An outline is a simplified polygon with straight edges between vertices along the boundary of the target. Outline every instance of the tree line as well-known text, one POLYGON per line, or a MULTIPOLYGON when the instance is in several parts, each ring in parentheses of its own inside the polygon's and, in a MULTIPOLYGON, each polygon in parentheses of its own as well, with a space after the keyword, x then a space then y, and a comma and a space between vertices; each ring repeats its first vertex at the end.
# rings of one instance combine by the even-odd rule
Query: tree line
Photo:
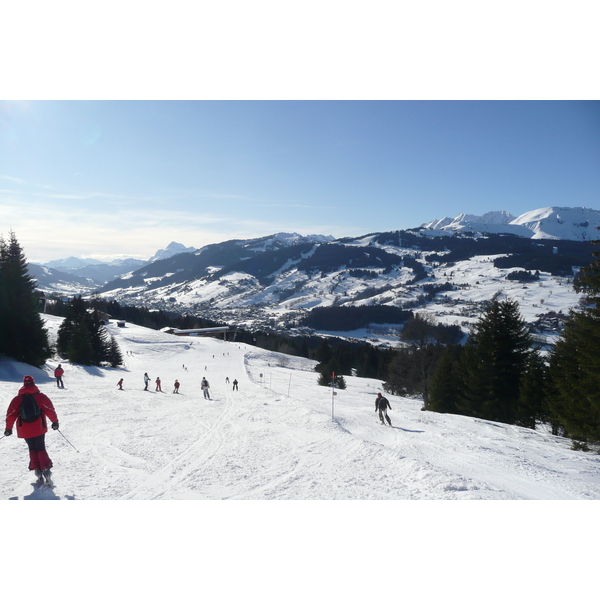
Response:
POLYGON ((434 338, 432 321, 416 316, 421 322, 412 332, 404 330, 403 338, 413 341, 411 345, 398 351, 390 363, 384 386, 389 393, 423 396, 424 410, 464 415, 531 428, 544 423, 555 434, 570 438, 574 449, 600 450, 600 267, 599 252, 594 252, 596 260, 582 269, 574 284, 575 290, 584 294, 585 304, 583 308, 571 311, 557 342, 548 352, 543 353, 536 343, 514 300, 490 301, 473 327, 465 344, 445 343, 434 338))

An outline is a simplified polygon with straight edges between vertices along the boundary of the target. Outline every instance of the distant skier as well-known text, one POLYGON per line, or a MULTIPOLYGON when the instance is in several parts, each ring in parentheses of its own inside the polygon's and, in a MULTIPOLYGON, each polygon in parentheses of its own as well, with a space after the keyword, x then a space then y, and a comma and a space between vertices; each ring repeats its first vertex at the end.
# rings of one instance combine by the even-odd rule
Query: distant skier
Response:
POLYGON ((230 383, 229 377, 227 376, 225 381, 227 385, 228 384, 230 383))
POLYGON ((162 393, 161 382, 161 381, 159 377, 157 377, 156 382, 156 391, 161 391, 162 393))
POLYGON ((119 390, 123 390, 122 384, 123 386, 123 378, 121 378, 118 383, 119 390))
POLYGON ((144 391, 147 391, 148 389, 148 385, 150 381, 150 379, 147 373, 145 373, 144 376, 144 382, 145 384, 144 391))
POLYGON ((57 383, 57 387, 64 389, 64 384, 62 378, 64 374, 64 370, 62 368, 60 363, 56 369, 55 368, 54 375, 56 378, 57 383))
POLYGON ((180 385, 179 381, 176 379, 174 384, 174 388, 173 393, 177 394, 179 393, 179 389, 180 385))
POLYGON ((383 425, 385 425, 384 416, 390 426, 392 426, 391 420, 387 413, 387 409, 392 410, 387 398, 383 397, 381 393, 378 393, 375 403, 375 411, 379 410, 379 417, 383 425))
POLYGON ((25 376, 19 393, 11 402, 7 410, 5 436, 12 436, 12 429, 16 420, 17 425, 17 437, 25 439, 28 446, 30 458, 29 470, 34 470, 37 477, 37 484, 51 484, 51 469, 53 464, 45 448, 45 435, 48 429, 47 424, 47 418, 52 422, 52 429, 59 430, 58 418, 52 403, 48 397, 39 391, 32 376, 25 376))
POLYGON ((238 383, 237 379, 234 379, 233 384, 233 391, 238 391, 238 383))
POLYGON ((201 384, 201 388, 206 399, 210 399, 210 395, 209 390, 210 386, 207 380, 203 377, 201 384))

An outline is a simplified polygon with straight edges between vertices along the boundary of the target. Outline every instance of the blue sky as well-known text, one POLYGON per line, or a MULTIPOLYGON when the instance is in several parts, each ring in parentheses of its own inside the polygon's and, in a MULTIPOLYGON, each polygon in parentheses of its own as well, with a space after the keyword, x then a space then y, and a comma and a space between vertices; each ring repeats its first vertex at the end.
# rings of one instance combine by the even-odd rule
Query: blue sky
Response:
POLYGON ((415 227, 433 219, 465 213, 481 214, 493 210, 506 210, 515 215, 547 206, 582 206, 600 210, 600 101, 73 101, 4 101, 0 103, 0 234, 14 230, 29 260, 42 262, 74 255, 101 257, 127 255, 147 258, 173 240, 194 247, 234 238, 252 238, 282 231, 347 236, 415 227))

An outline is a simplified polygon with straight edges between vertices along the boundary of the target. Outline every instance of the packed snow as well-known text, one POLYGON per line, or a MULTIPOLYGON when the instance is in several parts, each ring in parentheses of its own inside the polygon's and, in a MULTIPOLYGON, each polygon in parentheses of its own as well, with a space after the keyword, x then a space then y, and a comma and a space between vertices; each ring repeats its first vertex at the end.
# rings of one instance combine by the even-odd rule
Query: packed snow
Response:
MULTIPOLYGON (((177 499, 298 500, 415 500, 600 499, 600 456, 572 451, 568 440, 539 431, 466 417, 421 411, 421 400, 389 396, 393 427, 380 425, 374 406, 375 396, 383 388, 380 380, 346 377, 347 390, 333 390, 317 385, 313 361, 266 351, 247 345, 215 338, 179 337, 130 324, 123 328, 111 323, 107 327, 120 344, 126 366, 120 369, 85 367, 65 363, 65 389, 58 389, 51 374, 58 362, 50 361, 42 371, 7 359, 0 363, 0 387, 6 406, 19 389, 23 375, 32 373, 40 389, 52 399, 59 417, 60 431, 49 431, 46 437, 48 452, 54 463, 55 489, 40 491, 33 488, 26 446, 16 435, 2 439, 0 481, 5 499, 51 498, 85 500, 173 500, 177 499), (211 399, 204 399, 199 389, 202 376, 209 380, 211 399), (144 391, 143 376, 146 371, 151 379, 148 391, 144 391), (181 383, 180 394, 173 394, 175 378, 181 383), (162 380, 162 392, 156 390, 156 377, 162 380), (116 386, 120 378, 125 379, 122 392, 116 386), (233 391, 234 378, 239 382, 239 391, 233 391)), ((54 338, 62 318, 45 315, 47 327, 54 338)))

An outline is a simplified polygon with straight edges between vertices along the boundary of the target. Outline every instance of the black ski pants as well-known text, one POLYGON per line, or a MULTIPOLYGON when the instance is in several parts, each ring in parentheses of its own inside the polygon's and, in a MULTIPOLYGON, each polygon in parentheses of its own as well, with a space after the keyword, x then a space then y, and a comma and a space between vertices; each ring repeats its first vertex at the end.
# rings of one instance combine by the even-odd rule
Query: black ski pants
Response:
POLYGON ((385 424, 384 418, 384 416, 390 426, 392 425, 391 420, 387 413, 387 408, 382 408, 384 409, 379 409, 379 417, 382 423, 385 424))
POLYGON ((24 438, 30 450, 37 452, 45 450, 45 434, 30 438, 24 438))

